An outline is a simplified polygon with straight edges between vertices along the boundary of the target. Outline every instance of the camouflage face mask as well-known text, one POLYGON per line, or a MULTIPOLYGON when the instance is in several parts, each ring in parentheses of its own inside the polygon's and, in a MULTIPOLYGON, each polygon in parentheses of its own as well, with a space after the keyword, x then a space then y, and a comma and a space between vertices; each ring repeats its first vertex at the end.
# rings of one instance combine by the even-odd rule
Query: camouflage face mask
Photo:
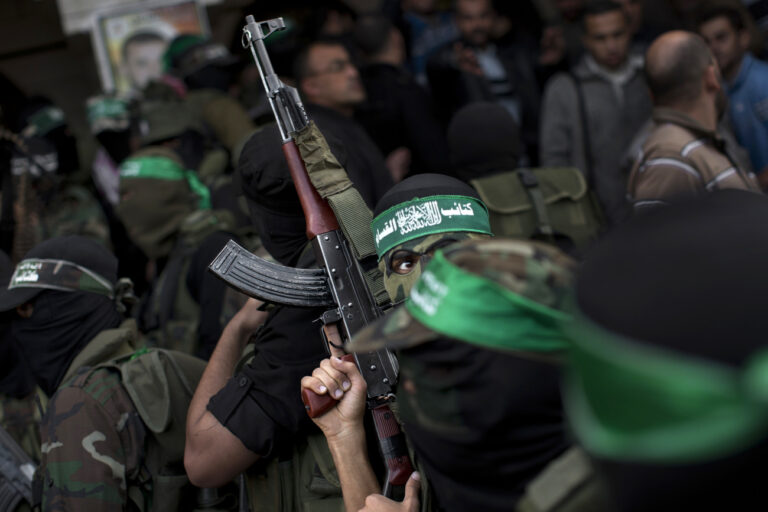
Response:
POLYGON ((430 259, 434 251, 463 240, 488 238, 488 235, 468 232, 451 232, 430 235, 405 242, 394 247, 385 253, 379 261, 379 268, 384 276, 384 286, 391 300, 395 304, 402 302, 410 295, 410 291, 421 275, 423 269, 430 259), (406 273, 399 273, 394 270, 400 255, 404 254, 402 250, 413 254, 409 261, 413 262, 411 269, 406 273))

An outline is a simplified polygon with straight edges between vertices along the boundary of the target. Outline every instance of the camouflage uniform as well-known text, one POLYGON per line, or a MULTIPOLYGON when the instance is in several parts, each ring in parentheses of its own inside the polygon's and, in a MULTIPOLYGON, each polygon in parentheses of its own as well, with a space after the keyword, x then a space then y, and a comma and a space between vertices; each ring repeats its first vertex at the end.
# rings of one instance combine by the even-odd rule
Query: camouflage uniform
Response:
POLYGON ((36 475, 37 487, 42 493, 42 510, 83 510, 99 505, 106 509, 121 510, 128 501, 128 482, 138 478, 144 449, 145 429, 130 398, 121 386, 117 375, 105 369, 88 372, 89 366, 96 365, 113 357, 132 353, 139 338, 135 322, 127 321, 117 329, 102 333, 100 341, 106 341, 100 351, 92 341, 69 368, 57 392, 52 396, 41 423, 42 458, 40 468, 36 475))
POLYGON ((142 343, 134 320, 123 320, 127 305, 134 302, 129 281, 117 279, 117 259, 104 248, 84 237, 61 237, 44 242, 29 252, 17 266, 6 289, 0 290, 0 310, 7 312, 22 304, 32 303, 32 312, 14 317, 11 328, 20 347, 20 353, 41 389, 51 397, 47 409, 41 419, 41 464, 35 475, 34 492, 44 511, 117 510, 161 511, 194 508, 195 493, 183 470, 186 413, 192 394, 205 366, 202 360, 181 353, 137 347, 142 343))
MULTIPOLYGON (((183 449, 184 413, 191 395, 191 388, 187 397, 178 396, 168 384, 171 379, 168 373, 156 373, 149 378, 163 377, 162 384, 155 382, 158 399, 148 401, 130 381, 147 377, 145 373, 138 376, 131 370, 115 371, 124 362, 142 364, 141 369, 151 368, 153 352, 145 349, 133 352, 139 338, 135 322, 129 319, 118 328, 104 331, 85 347, 69 368, 63 382, 51 399, 41 423, 42 463, 36 477, 44 511, 85 510, 95 506, 105 510, 125 510, 129 503, 138 510, 186 510, 180 505, 178 490, 185 486, 192 490, 181 468, 183 449), (178 401, 175 412, 163 409, 164 397, 178 401), (155 436, 159 439, 164 435, 166 444, 158 446, 155 436), (158 459, 163 462, 161 475, 157 470, 158 459), (137 358, 143 358, 146 362, 136 363, 137 358), (156 424, 158 416, 166 419, 156 424)), ((175 362, 193 368, 193 377, 200 378, 204 365, 201 360, 179 359, 180 355, 166 353, 175 362)), ((188 383, 194 387, 196 381, 188 383)))

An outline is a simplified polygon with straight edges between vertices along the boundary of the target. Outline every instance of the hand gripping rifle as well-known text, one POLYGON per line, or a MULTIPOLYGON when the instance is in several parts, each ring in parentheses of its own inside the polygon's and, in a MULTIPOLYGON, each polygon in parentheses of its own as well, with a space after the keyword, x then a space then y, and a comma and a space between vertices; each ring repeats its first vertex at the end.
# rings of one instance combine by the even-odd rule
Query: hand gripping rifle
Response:
MULTIPOLYGON (((331 341, 339 335, 348 340, 363 327, 376 319, 381 313, 368 288, 361 268, 351 249, 327 200, 322 198, 313 185, 294 139, 295 133, 309 125, 309 120, 296 89, 283 84, 275 73, 264 44, 264 39, 274 32, 286 28, 282 18, 256 22, 253 16, 247 16, 243 34, 243 47, 249 48, 257 66, 282 138, 282 147, 305 217, 308 237, 311 241, 320 269, 295 269, 272 263, 257 257, 231 240, 209 267, 218 277, 245 294, 268 302, 291 306, 308 307, 331 306, 321 318, 326 336, 331 341)), ((367 384, 367 405, 372 414, 382 454, 387 465, 387 479, 383 493, 388 495, 392 486, 404 486, 413 470, 402 433, 389 405, 394 399, 393 389, 398 375, 397 361, 390 351, 380 350, 375 352, 343 356, 347 360, 354 360, 367 384)), ((304 390, 301 394, 309 415, 316 418, 335 404, 334 398, 304 390)))

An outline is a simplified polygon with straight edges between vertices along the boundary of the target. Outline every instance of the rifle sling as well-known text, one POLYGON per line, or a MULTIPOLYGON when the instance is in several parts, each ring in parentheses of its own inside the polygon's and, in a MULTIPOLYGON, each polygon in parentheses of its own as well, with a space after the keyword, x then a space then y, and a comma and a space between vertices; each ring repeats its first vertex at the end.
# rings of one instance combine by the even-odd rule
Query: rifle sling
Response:
POLYGON ((390 301, 383 284, 383 277, 377 266, 377 259, 371 226, 373 215, 357 189, 353 185, 345 170, 332 153, 325 138, 312 120, 307 126, 294 134, 297 146, 305 163, 311 182, 321 196, 328 201, 338 221, 340 228, 351 246, 354 255, 362 267, 366 283, 377 305, 382 306, 390 301))

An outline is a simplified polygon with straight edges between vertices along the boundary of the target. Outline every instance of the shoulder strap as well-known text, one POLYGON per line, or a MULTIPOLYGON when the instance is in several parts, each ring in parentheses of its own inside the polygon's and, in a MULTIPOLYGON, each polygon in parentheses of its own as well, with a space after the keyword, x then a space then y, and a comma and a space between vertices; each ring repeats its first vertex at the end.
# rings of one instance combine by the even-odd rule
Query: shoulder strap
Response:
POLYGON ((313 121, 307 126, 296 134, 296 142, 307 168, 310 179, 320 195, 327 199, 339 222, 340 228, 351 245, 356 258, 363 269, 367 284, 377 304, 381 306, 390 301, 383 284, 383 276, 378 268, 374 241, 371 229, 372 213, 357 190, 353 185, 345 170, 334 156, 324 137, 313 121))
POLYGON ((555 459, 536 477, 528 485, 524 495, 515 508, 516 512, 604 512, 612 509, 608 501, 606 492, 601 480, 596 475, 589 459, 580 447, 572 447, 555 459))
POLYGON ((524 169, 517 169, 515 172, 529 197, 533 206, 538 231, 554 243, 554 230, 547 211, 544 197, 540 187, 540 182, 532 170, 523 168, 524 169))
POLYGON ((183 277, 183 271, 187 266, 190 257, 185 253, 171 258, 168 262, 163 272, 164 276, 161 283, 155 306, 157 313, 160 328, 163 329, 174 316, 176 300, 179 293, 179 287, 184 284, 183 277))
POLYGON ((584 95, 581 81, 572 71, 568 73, 572 79, 577 97, 583 144, 583 149, 585 157, 586 167, 584 171, 589 187, 593 189, 593 177, 594 163, 591 146, 591 142, 586 105, 586 101, 584 95))

